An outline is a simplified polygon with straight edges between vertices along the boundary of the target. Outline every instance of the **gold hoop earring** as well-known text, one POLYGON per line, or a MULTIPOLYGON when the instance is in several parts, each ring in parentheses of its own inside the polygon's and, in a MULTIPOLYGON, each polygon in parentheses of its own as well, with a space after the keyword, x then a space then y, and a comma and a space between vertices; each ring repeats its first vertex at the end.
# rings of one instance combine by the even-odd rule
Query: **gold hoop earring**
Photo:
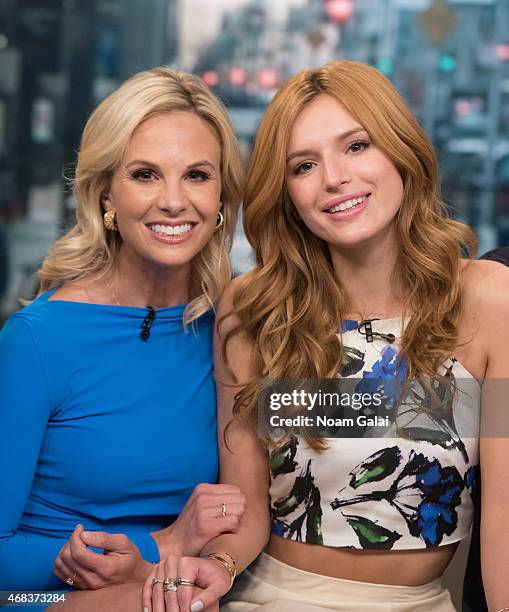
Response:
POLYGON ((224 216, 222 212, 220 210, 218 213, 218 219, 215 226, 214 231, 216 231, 220 229, 224 224, 224 216))
POLYGON ((104 226, 107 230, 114 231, 118 231, 118 226, 116 220, 116 211, 112 210, 108 211, 106 211, 103 216, 103 220, 104 226))

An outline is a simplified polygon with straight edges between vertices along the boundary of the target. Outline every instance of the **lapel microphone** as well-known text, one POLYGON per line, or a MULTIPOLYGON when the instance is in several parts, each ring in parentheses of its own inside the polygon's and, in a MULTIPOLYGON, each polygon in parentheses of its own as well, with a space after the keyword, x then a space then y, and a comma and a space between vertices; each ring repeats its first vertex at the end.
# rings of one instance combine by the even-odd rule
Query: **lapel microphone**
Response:
POLYGON ((395 337, 392 333, 386 334, 374 331, 373 332, 372 325, 372 321, 376 321, 381 319, 365 319, 359 323, 358 331, 361 335, 365 336, 368 343, 372 343, 375 337, 386 341, 391 344, 395 342, 395 337))
POLYGON ((145 341, 149 339, 150 333, 151 328, 156 316, 156 310, 151 306, 147 306, 148 312, 140 326, 141 330, 140 335, 141 340, 145 341))

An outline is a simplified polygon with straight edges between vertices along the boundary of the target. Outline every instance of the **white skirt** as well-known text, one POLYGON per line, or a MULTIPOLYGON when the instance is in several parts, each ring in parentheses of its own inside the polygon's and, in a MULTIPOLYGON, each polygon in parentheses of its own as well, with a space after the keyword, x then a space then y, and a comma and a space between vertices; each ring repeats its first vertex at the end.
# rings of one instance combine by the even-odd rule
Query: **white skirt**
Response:
POLYGON ((221 612, 248 612, 252 610, 259 612, 322 612, 329 610, 340 612, 455 612, 448 590, 442 588, 440 579, 418 586, 402 586, 384 585, 353 581, 324 576, 294 568, 266 554, 262 553, 237 579, 232 589, 221 602, 221 612))

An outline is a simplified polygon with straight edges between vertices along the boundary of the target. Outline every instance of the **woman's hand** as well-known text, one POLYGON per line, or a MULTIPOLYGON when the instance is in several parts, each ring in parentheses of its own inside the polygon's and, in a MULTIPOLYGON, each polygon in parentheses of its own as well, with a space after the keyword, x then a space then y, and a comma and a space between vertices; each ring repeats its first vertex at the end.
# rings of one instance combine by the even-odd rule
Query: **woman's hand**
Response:
POLYGON ((218 610, 218 599, 230 590, 231 580, 225 568, 218 562, 212 559, 193 557, 181 557, 170 555, 154 567, 152 572, 146 580, 142 595, 144 612, 211 612, 218 610), (168 584, 164 586, 163 581, 169 579, 168 584), (186 581, 182 585, 181 580, 186 581))
POLYGON ((204 545, 217 536, 226 532, 235 533, 238 529, 239 523, 245 509, 245 497, 237 486, 226 484, 199 484, 195 488, 191 496, 175 522, 167 528, 152 534, 158 545, 161 559, 170 554, 181 556, 193 556, 199 554, 204 545))
POLYGON ((143 581, 154 566, 142 558, 138 548, 123 534, 110 534, 102 532, 85 532, 82 525, 78 525, 69 539, 59 552, 54 564, 54 574, 60 579, 78 589, 98 589, 110 585, 129 582, 143 581), (87 548, 87 545, 104 549, 104 554, 98 554, 87 548))

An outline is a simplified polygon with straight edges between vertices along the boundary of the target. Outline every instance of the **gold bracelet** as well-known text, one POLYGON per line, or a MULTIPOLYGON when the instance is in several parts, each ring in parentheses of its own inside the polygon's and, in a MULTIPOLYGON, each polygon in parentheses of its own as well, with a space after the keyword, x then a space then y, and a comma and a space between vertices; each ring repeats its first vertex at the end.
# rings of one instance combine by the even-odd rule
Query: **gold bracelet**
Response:
POLYGON ((226 552, 212 552, 202 556, 206 557, 210 555, 215 555, 223 559, 223 561, 230 564, 236 569, 236 561, 234 557, 230 553, 226 552), (226 556, 229 558, 229 561, 223 557, 226 556))
POLYGON ((220 563, 224 568, 228 574, 230 578, 230 589, 233 584, 234 580, 236 576, 236 567, 234 558, 230 554, 226 553, 210 553, 203 556, 202 558, 207 558, 212 559, 220 563), (222 555, 227 554, 233 562, 232 564, 222 555))
POLYGON ((222 557, 227 556, 230 560, 231 565, 235 568, 236 568, 236 561, 232 555, 230 553, 226 552, 220 552, 218 553, 214 552, 210 554, 212 554, 222 557))
POLYGON ((509 607, 505 607, 501 609, 496 612, 502 612, 509 611, 509 607))

